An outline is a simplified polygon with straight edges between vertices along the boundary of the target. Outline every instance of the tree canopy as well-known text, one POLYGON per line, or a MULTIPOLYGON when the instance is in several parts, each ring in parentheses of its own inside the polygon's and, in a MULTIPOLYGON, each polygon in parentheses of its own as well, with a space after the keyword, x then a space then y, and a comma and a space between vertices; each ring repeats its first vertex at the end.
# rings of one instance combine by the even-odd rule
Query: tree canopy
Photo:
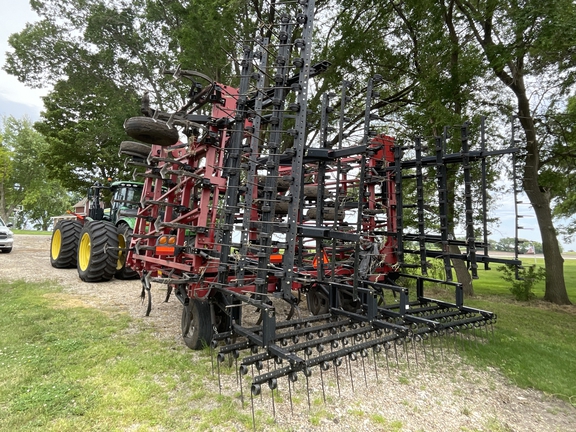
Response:
MULTIPOLYGON (((519 128, 517 134, 523 186, 534 208, 540 228, 547 272, 546 299, 558 303, 568 303, 554 216, 571 216, 575 210, 576 192, 573 187, 576 167, 572 162, 576 138, 572 120, 576 113, 576 102, 569 100, 576 79, 576 4, 571 0, 364 0, 316 1, 317 18, 314 59, 331 61, 332 67, 315 81, 318 94, 327 91, 339 93, 342 81, 349 81, 354 96, 362 93, 366 78, 380 73, 386 85, 374 106, 383 122, 383 130, 405 140, 417 135, 432 136, 441 134, 444 125, 458 125, 471 118, 473 129, 478 127, 480 114, 492 117, 494 143, 510 138, 511 127, 500 119, 513 115, 519 128)), ((138 114, 139 98, 147 91, 152 102, 164 110, 179 106, 183 98, 163 69, 191 68, 232 85, 237 82, 238 65, 234 59, 244 40, 274 32, 275 2, 228 0, 131 0, 30 0, 41 20, 9 38, 14 51, 8 54, 5 69, 30 86, 50 84, 54 88, 45 99, 45 110, 35 127, 46 139, 45 161, 49 177, 59 181, 72 191, 79 191, 94 180, 127 176, 116 150, 125 136, 121 126, 125 119, 138 114)), ((449 186, 453 193, 459 193, 460 173, 454 169, 449 186)), ((450 208, 450 223, 453 228, 459 224, 461 208, 450 208)), ((0 152, 0 165, 6 174, 12 169, 0 152)), ((359 125, 361 116, 347 126, 352 133, 359 125)), ((310 105, 313 110, 320 97, 315 98, 310 105)), ((572 223, 566 234, 576 232, 572 223)))

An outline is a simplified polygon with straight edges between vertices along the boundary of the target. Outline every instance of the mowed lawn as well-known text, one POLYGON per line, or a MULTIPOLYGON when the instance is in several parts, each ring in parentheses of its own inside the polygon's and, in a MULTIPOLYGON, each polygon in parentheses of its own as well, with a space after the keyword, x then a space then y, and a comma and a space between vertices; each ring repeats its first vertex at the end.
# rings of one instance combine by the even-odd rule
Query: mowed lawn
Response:
MULTIPOLYGON (((238 409, 238 394, 220 394, 208 350, 193 353, 178 343, 158 340, 151 326, 114 309, 98 310, 90 308, 54 284, 0 283, 0 430, 13 431, 41 430, 60 431, 99 430, 224 430, 253 429, 250 409, 238 409)), ((537 300, 525 303, 514 301, 499 273, 495 269, 489 272, 480 271, 480 279, 475 282, 476 298, 465 300, 467 305, 496 312, 499 320, 487 344, 466 342, 461 352, 470 362, 499 369, 517 385, 534 388, 576 404, 576 306, 557 307, 537 300)), ((567 260, 565 267, 570 298, 576 304, 576 260, 567 260)), ((257 430, 274 430, 270 413, 256 412, 257 430)), ((543 295, 543 282, 534 290, 539 298, 543 295)))

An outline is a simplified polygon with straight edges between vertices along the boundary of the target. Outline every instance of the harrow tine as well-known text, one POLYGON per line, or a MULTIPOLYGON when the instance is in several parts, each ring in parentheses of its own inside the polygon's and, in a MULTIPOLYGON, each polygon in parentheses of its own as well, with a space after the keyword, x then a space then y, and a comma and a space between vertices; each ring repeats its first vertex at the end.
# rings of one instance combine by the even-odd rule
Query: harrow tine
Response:
POLYGON ((404 353, 406 357, 406 360, 409 371, 411 368, 410 366, 409 355, 406 340, 404 339, 403 338, 402 343, 404 349, 404 353))
POLYGON ((252 420, 253 426, 253 430, 256 431, 255 415, 254 408, 254 404, 253 393, 254 392, 250 391, 251 404, 252 420))
POLYGON ((385 349, 386 363, 388 377, 390 380, 390 368, 389 361, 388 352, 390 348, 387 344, 384 349, 385 349))
POLYGON ((311 374, 311 373, 308 369, 304 369, 304 374, 306 378, 306 385, 307 393, 308 407, 309 411, 311 409, 310 394, 309 381, 309 377, 311 374))
POLYGON ((326 403, 325 388, 324 384, 323 371, 323 365, 321 365, 320 370, 321 385, 322 389, 323 399, 324 403, 326 403))
POLYGON ((425 337, 420 337, 420 342, 423 350, 424 356, 424 360, 426 364, 428 361, 426 347, 426 340, 429 337, 427 333, 426 332, 425 337))
POLYGON ((374 369, 377 383, 379 380, 378 374, 377 359, 376 354, 377 346, 375 346, 372 351, 373 355, 374 369))
POLYGON ((397 348, 397 344, 395 341, 393 345, 394 347, 395 356, 397 367, 398 370, 399 368, 399 362, 397 348))
POLYGON ((276 417, 275 405, 274 394, 274 390, 277 389, 277 380, 274 378, 268 382, 268 385, 271 391, 271 396, 272 404, 273 414, 274 420, 276 417))
POLYGON ((295 372, 289 374, 288 379, 289 397, 290 399, 291 412, 293 415, 293 409, 292 392, 291 383, 296 381, 297 380, 297 376, 295 372))
POLYGON ((244 408, 244 399, 243 388, 242 377, 245 373, 246 375, 248 371, 247 367, 242 368, 242 366, 241 365, 240 376, 240 391, 241 395, 240 396, 243 410, 244 408))
POLYGON ((415 337, 412 337, 411 339, 413 351, 414 351, 415 361, 417 370, 419 368, 418 355, 416 346, 415 337))
POLYGON ((333 361, 336 379, 337 381, 338 394, 340 398, 341 395, 340 391, 339 376, 338 369, 342 362, 341 358, 335 358, 333 361))
POLYGON ((222 394, 222 387, 220 369, 220 363, 224 361, 224 355, 220 353, 219 353, 216 358, 217 367, 218 379, 219 393, 222 394))
POLYGON ((368 354, 364 348, 360 353, 360 357, 361 357, 363 371, 366 388, 368 386, 366 374, 366 371, 364 358, 367 357, 368 354))

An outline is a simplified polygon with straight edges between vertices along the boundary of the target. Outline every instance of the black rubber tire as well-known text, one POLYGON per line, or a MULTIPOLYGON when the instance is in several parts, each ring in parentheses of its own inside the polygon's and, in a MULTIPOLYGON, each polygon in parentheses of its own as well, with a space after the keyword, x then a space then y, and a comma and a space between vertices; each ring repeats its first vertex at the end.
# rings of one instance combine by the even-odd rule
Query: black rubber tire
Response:
POLYGON ((53 268, 75 268, 77 264, 77 252, 78 242, 82 228, 82 223, 76 220, 63 220, 58 222, 52 234, 50 252, 50 262, 53 268))
POLYGON ((118 245, 119 248, 118 253, 118 258, 116 267, 115 278, 123 280, 126 280, 139 278, 139 274, 126 265, 126 259, 128 251, 121 249, 126 249, 130 246, 130 242, 133 231, 126 223, 122 223, 117 227, 118 245))
POLYGON ((119 153, 126 155, 146 159, 149 155, 151 150, 151 146, 147 144, 131 141, 123 141, 120 145, 119 153))
POLYGON ((0 249, 1 252, 4 253, 11 253, 12 249, 12 247, 10 248, 6 248, 0 249))
POLYGON ((210 344, 213 333, 211 319, 210 304, 199 300, 189 299, 188 304, 183 305, 181 324, 183 340, 190 349, 199 350, 210 344))
POLYGON ((328 313, 330 307, 329 302, 329 298, 325 291, 319 286, 315 285, 310 287, 307 293, 307 302, 309 311, 314 315, 322 315, 328 313))
POLYGON ((111 280, 115 275, 118 258, 118 239, 116 226, 108 222, 102 221, 90 221, 85 224, 80 234, 78 246, 78 251, 77 268, 80 279, 86 282, 99 282, 111 280))
POLYGON ((125 121, 124 126, 125 131, 130 137, 149 144, 154 144, 162 146, 170 146, 176 144, 179 140, 179 134, 177 129, 168 126, 165 122, 147 117, 133 117, 125 121))

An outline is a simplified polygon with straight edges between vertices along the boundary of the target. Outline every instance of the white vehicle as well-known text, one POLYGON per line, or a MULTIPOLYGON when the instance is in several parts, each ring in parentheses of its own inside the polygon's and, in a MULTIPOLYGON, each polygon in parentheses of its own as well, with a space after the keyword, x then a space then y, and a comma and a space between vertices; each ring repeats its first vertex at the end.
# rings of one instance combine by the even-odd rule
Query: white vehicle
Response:
POLYGON ((13 243, 13 232, 9 229, 12 225, 11 223, 5 224, 3 220, 0 217, 0 251, 3 253, 9 253, 12 251, 13 243))

